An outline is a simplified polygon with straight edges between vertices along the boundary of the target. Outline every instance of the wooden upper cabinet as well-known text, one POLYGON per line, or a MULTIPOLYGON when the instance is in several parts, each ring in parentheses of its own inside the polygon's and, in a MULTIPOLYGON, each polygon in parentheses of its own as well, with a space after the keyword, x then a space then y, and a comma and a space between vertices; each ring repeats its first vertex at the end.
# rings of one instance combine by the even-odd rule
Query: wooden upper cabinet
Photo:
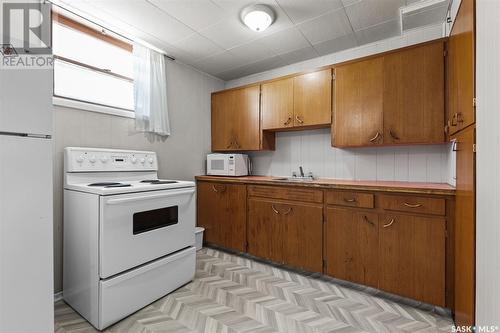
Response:
POLYGON ((440 306, 445 306, 445 233, 446 223, 445 218, 394 214, 381 214, 379 222, 379 289, 440 306))
POLYGON ((293 77, 293 84, 294 126, 313 126, 328 125, 331 123, 332 105, 332 73, 331 68, 314 72, 300 75, 293 77))
POLYGON ((277 130, 295 127, 319 127, 328 126, 331 122, 332 98, 332 78, 331 69, 323 70, 261 84, 261 96, 262 128, 265 130, 277 130))
POLYGON ((269 146, 267 140, 261 136, 260 121, 260 86, 256 85, 243 88, 224 91, 212 94, 212 151, 233 151, 250 150, 273 149, 273 141, 269 146))
POLYGON ((293 105, 294 97, 293 78, 286 79, 265 83, 261 85, 261 101, 262 123, 263 130, 271 130, 292 127, 294 126, 294 114, 293 105))
POLYGON ((475 32, 474 5, 474 0, 462 0, 447 44, 447 76, 448 90, 447 107, 448 121, 447 125, 450 135, 474 123, 475 121, 475 108, 474 104, 475 90, 475 42, 474 38, 475 32))
POLYGON ((335 68, 335 102, 334 115, 332 123, 332 145, 337 147, 360 146, 375 145, 383 143, 383 82, 384 60, 382 56, 370 59, 341 65, 335 68))
POLYGON ((384 127, 384 144, 435 143, 443 143, 445 138, 444 129, 445 104, 444 99, 444 44, 442 41, 387 54, 384 58, 384 90, 383 105, 384 127))

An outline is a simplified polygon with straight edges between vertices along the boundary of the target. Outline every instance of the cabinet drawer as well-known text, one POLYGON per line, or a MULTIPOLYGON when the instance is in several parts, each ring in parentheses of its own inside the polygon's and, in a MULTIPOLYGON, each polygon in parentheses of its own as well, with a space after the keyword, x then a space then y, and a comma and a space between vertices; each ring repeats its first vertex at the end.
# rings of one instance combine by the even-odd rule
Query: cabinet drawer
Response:
POLYGON ((412 196, 380 195, 380 204, 383 209, 388 210, 409 212, 429 214, 440 215, 446 215, 446 206, 445 199, 439 198, 420 197, 412 196))
POLYGON ((374 208, 374 195, 369 193, 354 192, 340 191, 329 191, 326 195, 327 204, 334 205, 355 207, 366 208, 374 208))
POLYGON ((248 186, 248 195, 250 196, 272 198, 276 199, 295 200, 305 202, 323 203, 323 192, 320 190, 305 189, 293 188, 282 187, 266 186, 248 186))

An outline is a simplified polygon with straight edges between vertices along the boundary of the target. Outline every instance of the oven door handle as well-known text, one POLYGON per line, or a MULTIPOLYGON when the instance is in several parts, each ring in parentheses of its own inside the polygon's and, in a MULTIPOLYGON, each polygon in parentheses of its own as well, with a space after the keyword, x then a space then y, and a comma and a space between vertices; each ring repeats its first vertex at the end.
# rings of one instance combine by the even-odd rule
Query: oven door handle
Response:
POLYGON ((168 193, 157 194, 151 195, 145 195, 134 197, 120 198, 112 199, 108 199, 105 203, 105 204, 110 205, 116 205, 131 202, 146 200, 155 199, 174 196, 187 194, 191 194, 195 193, 195 189, 188 189, 190 190, 177 191, 173 190, 169 190, 168 193))

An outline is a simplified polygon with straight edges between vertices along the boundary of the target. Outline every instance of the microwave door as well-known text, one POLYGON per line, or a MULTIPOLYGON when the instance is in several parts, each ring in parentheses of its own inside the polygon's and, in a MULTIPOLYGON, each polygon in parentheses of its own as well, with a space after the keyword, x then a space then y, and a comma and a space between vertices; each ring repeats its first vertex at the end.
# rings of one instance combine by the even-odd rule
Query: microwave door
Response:
POLYGON ((229 173, 229 169, 228 160, 225 158, 210 158, 208 168, 209 172, 207 172, 211 175, 228 175, 229 173))

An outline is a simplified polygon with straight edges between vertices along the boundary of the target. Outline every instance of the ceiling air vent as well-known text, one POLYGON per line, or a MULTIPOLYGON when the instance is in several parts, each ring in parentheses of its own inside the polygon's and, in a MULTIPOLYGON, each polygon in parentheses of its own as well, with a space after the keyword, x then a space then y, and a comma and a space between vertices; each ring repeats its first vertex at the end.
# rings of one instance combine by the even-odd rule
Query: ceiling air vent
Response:
POLYGON ((422 0, 400 8, 401 26, 403 33, 409 30, 421 27, 445 22, 446 20, 447 12, 450 0, 422 0))

